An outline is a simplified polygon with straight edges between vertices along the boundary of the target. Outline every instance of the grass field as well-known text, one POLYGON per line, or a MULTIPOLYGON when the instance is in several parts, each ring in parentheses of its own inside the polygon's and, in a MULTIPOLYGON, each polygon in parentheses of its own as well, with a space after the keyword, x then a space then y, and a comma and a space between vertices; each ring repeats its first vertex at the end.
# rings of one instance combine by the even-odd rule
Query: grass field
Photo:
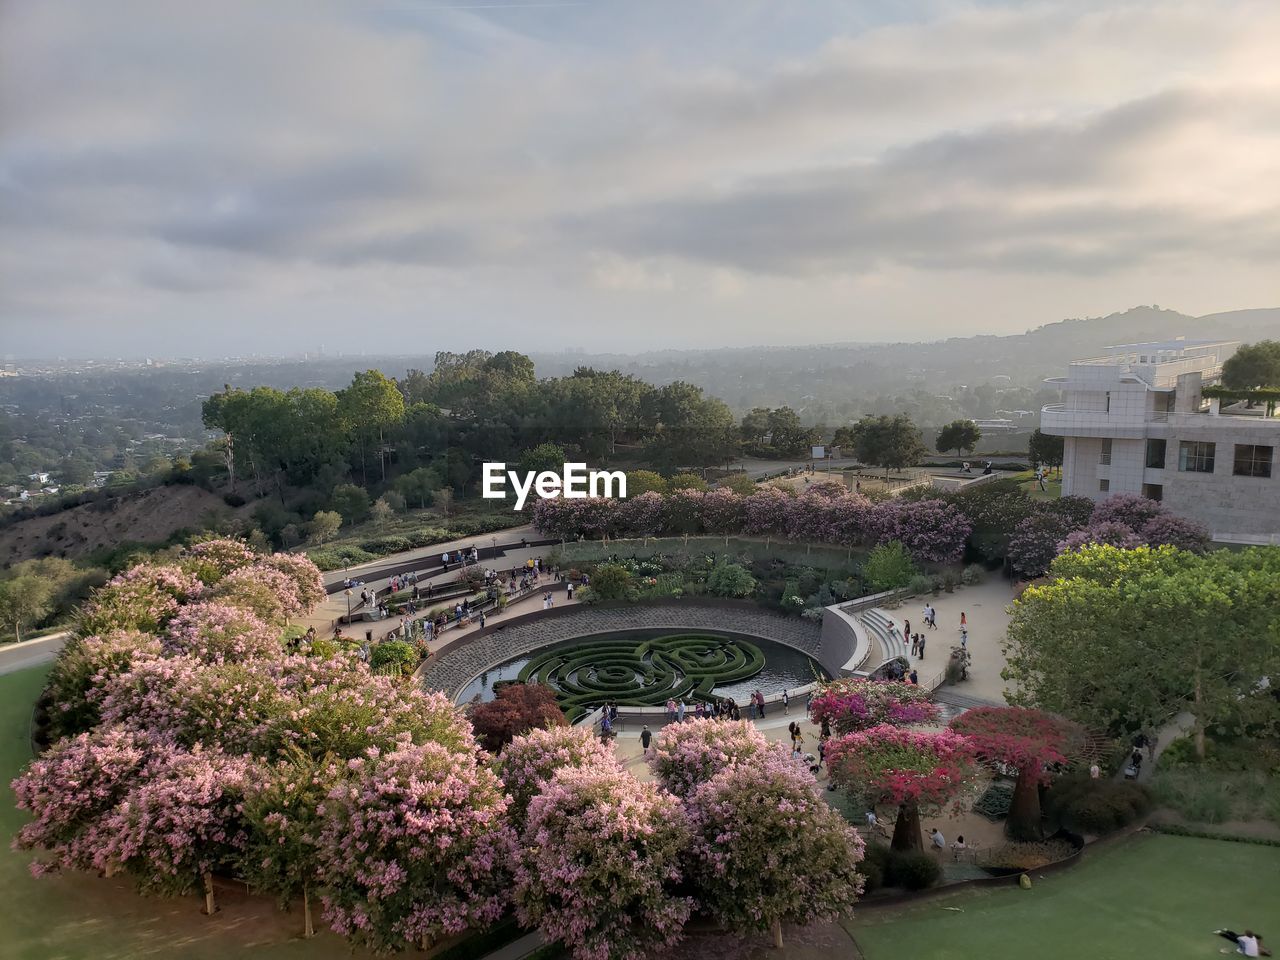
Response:
POLYGON ((1045 880, 1035 880, 1031 891, 1008 887, 964 893, 887 913, 864 911, 846 925, 868 960, 963 960, 1034 957, 1038 960, 1132 960, 1177 960, 1214 957, 1227 943, 1211 934, 1216 927, 1251 928, 1268 936, 1268 942, 1280 945, 1280 847, 1156 835, 1142 835, 1112 847, 1088 851, 1081 865, 1045 880))

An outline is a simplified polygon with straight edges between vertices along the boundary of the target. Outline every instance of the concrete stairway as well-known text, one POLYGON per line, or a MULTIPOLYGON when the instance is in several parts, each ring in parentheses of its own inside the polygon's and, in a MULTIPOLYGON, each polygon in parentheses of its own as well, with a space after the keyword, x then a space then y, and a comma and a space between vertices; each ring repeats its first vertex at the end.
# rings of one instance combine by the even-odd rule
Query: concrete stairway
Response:
POLYGON ((858 611, 856 615, 879 646, 883 655, 881 664, 897 657, 907 658, 910 649, 903 636, 901 623, 897 621, 881 607, 858 611))

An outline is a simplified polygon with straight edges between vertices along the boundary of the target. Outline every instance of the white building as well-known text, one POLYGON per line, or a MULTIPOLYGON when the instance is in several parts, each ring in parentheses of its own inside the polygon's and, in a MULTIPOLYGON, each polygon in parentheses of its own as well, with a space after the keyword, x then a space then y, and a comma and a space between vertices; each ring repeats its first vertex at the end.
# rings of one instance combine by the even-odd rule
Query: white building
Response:
POLYGON ((1222 365, 1239 344, 1228 341, 1190 341, 1180 338, 1171 341, 1111 346, 1106 356, 1071 362, 1067 376, 1045 381, 1062 389, 1064 402, 1042 408, 1041 431, 1065 437, 1062 494, 1087 496, 1098 501, 1116 493, 1139 493, 1163 502, 1173 511, 1206 524, 1217 539, 1247 542, 1277 538, 1280 533, 1280 416, 1267 416, 1268 408, 1203 398, 1201 388, 1219 382, 1222 365))

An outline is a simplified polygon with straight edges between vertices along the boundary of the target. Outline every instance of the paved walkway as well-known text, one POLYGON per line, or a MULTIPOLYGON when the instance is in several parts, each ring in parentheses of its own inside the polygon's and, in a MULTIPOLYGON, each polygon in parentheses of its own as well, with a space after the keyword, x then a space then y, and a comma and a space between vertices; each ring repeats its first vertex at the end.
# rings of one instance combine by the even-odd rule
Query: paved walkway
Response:
POLYGON ((51 661, 55 658, 70 635, 64 631, 36 639, 0 646, 0 675, 14 672, 51 661))

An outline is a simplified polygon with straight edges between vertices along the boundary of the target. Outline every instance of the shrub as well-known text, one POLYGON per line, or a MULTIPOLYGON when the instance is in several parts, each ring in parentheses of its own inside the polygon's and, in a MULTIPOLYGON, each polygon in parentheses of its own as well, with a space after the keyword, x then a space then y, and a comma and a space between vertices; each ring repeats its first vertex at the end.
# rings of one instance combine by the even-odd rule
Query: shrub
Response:
POLYGON ((883 844, 873 843, 865 847, 863 860, 858 864, 858 871, 864 879, 864 893, 869 893, 885 885, 891 853, 889 847, 883 844))
POLYGON ((907 585, 907 589, 914 594, 925 594, 931 592, 934 588, 934 578, 924 574, 918 574, 912 578, 907 585))
POLYGON ((876 592, 880 592, 900 588, 909 583, 917 571, 909 553, 904 545, 897 541, 890 541, 872 549, 863 564, 862 575, 869 587, 876 592))
POLYGON ((908 890, 923 890, 936 884, 941 877, 941 866, 931 853, 920 851, 895 852, 888 861, 887 880, 890 885, 903 887, 908 890))
POLYGON ((1086 776, 1075 775, 1061 778, 1050 788, 1046 806, 1062 825, 1077 832, 1104 835, 1129 824, 1149 811, 1152 805, 1151 795, 1145 788, 1131 781, 1092 780, 1086 776))
POLYGON ((963 568, 960 578, 963 585, 974 585, 980 583, 985 572, 981 565, 975 564, 971 564, 963 568))
POLYGON ((244 506, 247 501, 243 495, 234 492, 230 492, 223 495, 223 499, 227 506, 234 508, 244 506))
POLYGON ((375 668, 394 663, 405 667, 416 663, 418 658, 417 652, 413 645, 405 641, 396 640, 382 642, 374 647, 370 655, 370 666, 375 668))
POLYGON ((566 725, 565 715, 557 704, 555 693, 549 686, 517 682, 504 684, 496 689, 494 700, 476 705, 470 710, 470 718, 477 737, 486 750, 496 753, 517 736, 527 734, 530 730, 566 725))
POLYGON ((1034 870, 1065 859, 1075 853, 1075 848, 1068 842, 1061 840, 1048 840, 1035 842, 1017 842, 1007 843, 993 849, 982 858, 983 866, 1008 869, 1034 870))
POLYGON ((716 564, 709 573, 707 579, 708 591, 715 596, 740 598, 748 596, 755 590, 756 580, 746 568, 738 564, 722 562, 716 564))
POLYGON ((375 555, 384 555, 406 551, 413 548, 414 544, 406 536, 390 535, 367 540, 361 543, 361 548, 375 555))

